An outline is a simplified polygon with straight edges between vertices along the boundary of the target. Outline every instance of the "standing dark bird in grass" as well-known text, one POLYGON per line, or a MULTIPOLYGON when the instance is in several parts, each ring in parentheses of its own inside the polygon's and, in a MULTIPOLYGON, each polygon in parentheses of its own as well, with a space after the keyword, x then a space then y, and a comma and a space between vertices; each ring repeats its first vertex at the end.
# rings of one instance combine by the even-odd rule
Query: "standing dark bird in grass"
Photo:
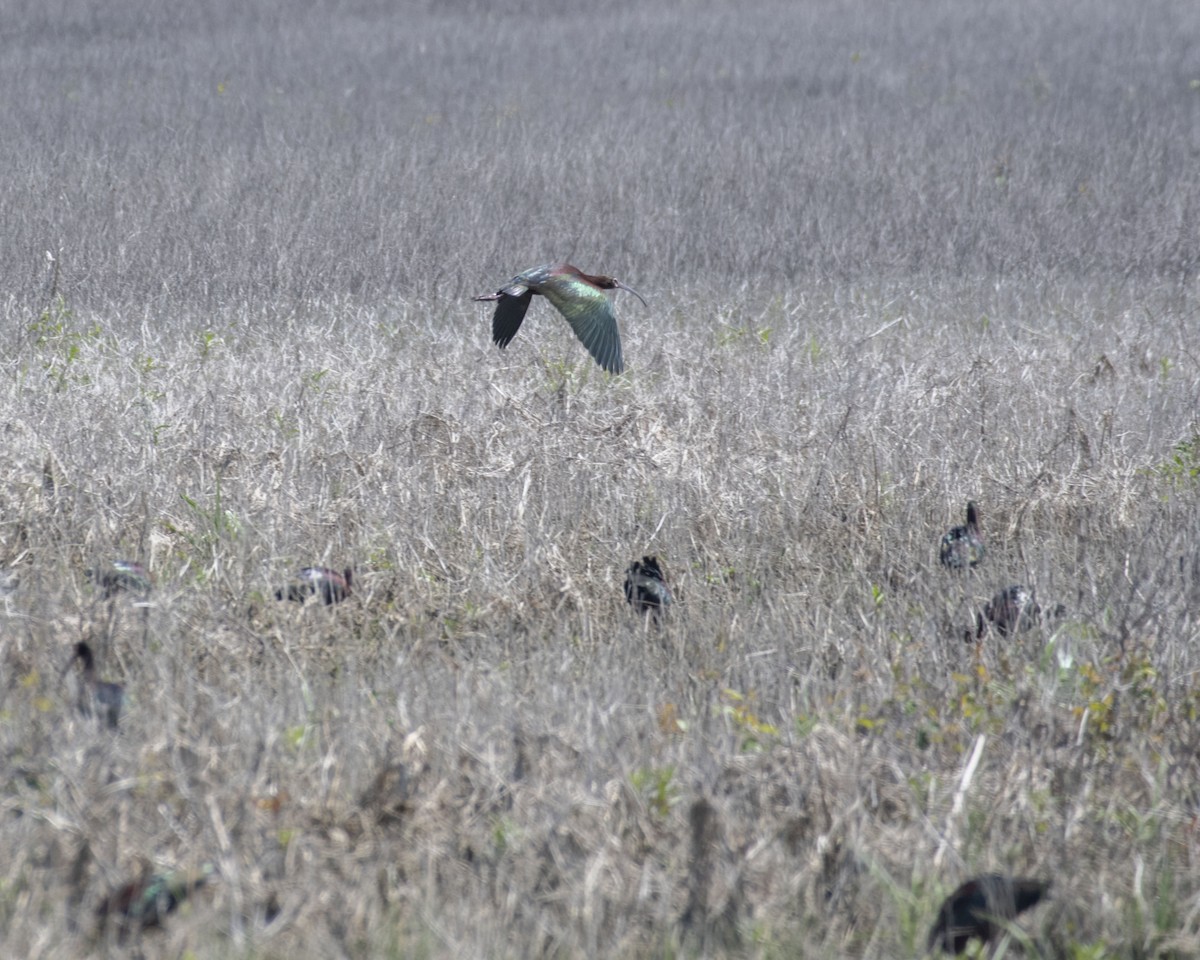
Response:
POLYGON ((568 264, 553 264, 535 267, 520 273, 494 294, 477 296, 475 301, 499 301, 493 317, 493 340, 502 349, 516 336, 534 294, 545 296, 568 322, 579 339, 602 368, 612 374, 619 374, 624 370, 621 342, 613 305, 605 290, 624 289, 638 297, 645 307, 646 302, 636 291, 611 276, 586 274, 568 264))
POLYGON ((94 713, 111 729, 117 729, 121 712, 124 702, 124 688, 118 684, 98 679, 93 652, 89 644, 85 640, 75 644, 72 656, 62 670, 64 674, 77 659, 82 665, 81 673, 82 677, 77 702, 78 709, 84 714, 89 716, 94 713))
POLYGON ((986 604, 982 612, 976 615, 976 638, 981 638, 990 626, 1001 636, 1031 630, 1037 623, 1051 623, 1066 616, 1066 608, 1060 604, 1044 611, 1037 601, 1034 590, 1020 585, 1011 585, 995 593, 990 602, 986 604))
POLYGON ((129 933, 160 926, 167 915, 173 911, 197 889, 206 884, 215 871, 213 864, 205 864, 196 870, 153 874, 125 883, 105 897, 97 906, 96 913, 100 930, 104 929, 110 922, 115 926, 119 939, 123 940, 129 933))
POLYGON ((997 592, 977 617, 977 637, 981 637, 990 623, 999 635, 1005 636, 1031 629, 1040 617, 1041 609, 1035 598, 1034 591, 1020 585, 1012 585, 997 592))
POLYGON ((967 881, 957 888, 943 903, 928 938, 928 950, 939 949, 957 954, 964 952, 969 941, 975 938, 987 943, 1004 931, 1004 924, 1012 921, 1017 915, 1036 904, 1045 896, 1051 882, 1025 878, 1012 878, 997 874, 987 874, 967 881))
POLYGON ((319 595, 324 604, 329 605, 340 602, 350 596, 352 589, 352 570, 348 568, 341 572, 323 567, 306 567, 299 571, 298 582, 292 583, 275 591, 275 599, 302 602, 310 596, 319 595))
POLYGON ((672 602, 671 592, 666 584, 662 570, 655 556, 645 556, 639 561, 634 561, 627 570, 624 588, 626 599, 637 612, 644 614, 652 614, 657 621, 672 602))
POLYGON ((141 563, 130 560, 116 560, 107 564, 89 569, 85 572, 87 577, 100 588, 104 599, 109 599, 122 592, 145 596, 151 591, 153 584, 152 577, 141 563))
POLYGON ((966 508, 966 525, 951 528, 942 538, 939 557, 942 565, 952 569, 966 569, 975 566, 983 560, 986 552, 979 525, 977 504, 973 501, 969 501, 966 508))

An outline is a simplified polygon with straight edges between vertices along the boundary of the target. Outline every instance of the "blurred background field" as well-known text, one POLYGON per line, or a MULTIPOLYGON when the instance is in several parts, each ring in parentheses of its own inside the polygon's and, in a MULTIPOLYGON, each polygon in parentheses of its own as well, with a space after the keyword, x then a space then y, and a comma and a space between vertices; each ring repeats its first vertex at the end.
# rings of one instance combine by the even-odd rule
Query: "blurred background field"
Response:
POLYGON ((417 4, 201 2, 180 6, 13 4, 4 19, 0 276, 0 433, 0 857, 0 956, 265 957, 920 957, 941 897, 967 876, 993 870, 1053 879, 1049 902, 1023 917, 1010 956, 1187 957, 1200 951, 1197 808, 1200 425, 1199 291, 1200 9, 1186 3, 918 3, 417 4), (530 265, 562 259, 630 282, 650 304, 617 294, 628 373, 606 377, 544 301, 504 353, 490 343, 490 307, 469 301, 530 265), (96 908, 128 878, 212 863, 213 875, 158 931, 97 931, 96 908), (993 592, 1019 582, 1066 617, 1014 636, 964 640, 993 592), (119 735, 77 712, 70 651, 82 639, 96 648, 99 673, 128 691, 119 735), (620 591, 626 565, 646 553, 661 558, 678 601, 659 630, 633 617, 620 591), (277 602, 274 591, 312 563, 355 568, 354 596, 334 607, 277 602), (938 541, 972 498, 980 502, 987 560, 963 576, 937 564, 938 541), (83 571, 120 556, 143 561, 156 578, 149 598, 103 595, 83 571))

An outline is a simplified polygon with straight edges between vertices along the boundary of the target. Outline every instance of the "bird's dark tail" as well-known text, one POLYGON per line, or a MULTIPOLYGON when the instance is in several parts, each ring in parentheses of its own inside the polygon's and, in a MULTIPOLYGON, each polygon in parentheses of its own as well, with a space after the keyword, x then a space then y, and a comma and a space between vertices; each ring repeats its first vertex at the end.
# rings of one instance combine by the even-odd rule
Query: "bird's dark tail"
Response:
POLYGON ((1014 910, 1018 914, 1035 905, 1044 897, 1050 886, 1050 881, 1045 881, 1034 879, 1019 878, 1012 881, 1014 910))

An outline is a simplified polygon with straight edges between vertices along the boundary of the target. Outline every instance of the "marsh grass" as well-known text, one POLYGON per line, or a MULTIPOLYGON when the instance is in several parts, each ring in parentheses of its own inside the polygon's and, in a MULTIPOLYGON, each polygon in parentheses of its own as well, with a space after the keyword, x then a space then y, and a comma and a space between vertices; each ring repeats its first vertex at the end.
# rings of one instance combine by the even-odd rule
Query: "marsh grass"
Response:
POLYGON ((14 95, 0 108, 6 296, 0 487, 0 740, 4 769, 0 955, 32 957, 116 954, 91 917, 102 895, 143 868, 217 866, 218 878, 134 948, 159 956, 920 956, 940 898, 968 874, 996 870, 1054 878, 1050 903, 1022 918, 1026 955, 1160 957, 1196 954, 1198 387, 1196 276, 1197 15, 1184 4, 1014 3, 990 13, 951 3, 868 11, 844 4, 472 6, 396 12, 363 4, 85 8, 69 1, 22 14, 21 42, 0 68, 14 95), (489 344, 489 311, 467 299, 531 264, 565 256, 625 278, 651 301, 618 300, 629 373, 607 378, 543 302, 504 353, 489 344), (85 637, 131 698, 117 737, 77 714, 65 657, 85 637), (1026 583, 1067 617, 1010 638, 963 642, 979 607, 1008 583, 1026 583), (625 565, 647 552, 662 558, 678 602, 660 629, 633 616, 620 592, 625 565), (355 595, 336 607, 275 602, 273 590, 309 563, 356 568, 355 595), (938 541, 971 497, 980 502, 988 559, 960 577, 938 566, 938 541), (124 555, 145 561, 157 579, 149 604, 99 597, 83 570, 124 555))

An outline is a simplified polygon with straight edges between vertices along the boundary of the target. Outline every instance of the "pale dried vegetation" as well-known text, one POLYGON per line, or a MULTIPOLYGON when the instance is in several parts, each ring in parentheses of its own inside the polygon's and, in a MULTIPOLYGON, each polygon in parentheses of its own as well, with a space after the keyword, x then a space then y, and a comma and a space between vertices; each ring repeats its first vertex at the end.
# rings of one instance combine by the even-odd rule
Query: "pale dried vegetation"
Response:
POLYGON ((1200 221, 1200 8, 1178 3, 842 4, 434 4, 426 11, 363 3, 96 5, 64 0, 26 9, 1 66, 3 324, 0 479, 0 957, 238 957, 920 957, 941 896, 968 875, 994 870, 1053 879, 1049 902, 1024 915, 1007 954, 1058 958, 1195 956, 1200 950, 1200 653, 1200 444, 1196 226, 1200 221), (469 301, 523 267, 564 258, 636 285, 651 306, 617 295, 629 373, 607 378, 543 301, 506 352, 489 344, 490 311, 469 301), (123 879, 211 862, 216 874, 164 926, 121 943, 96 931, 95 908, 123 879), (1012 637, 964 641, 993 591, 1019 582, 1067 616, 1012 637), (117 735, 77 712, 69 652, 83 638, 97 650, 100 677, 124 683, 130 699, 117 735), (661 557, 678 600, 660 629, 634 618, 621 595, 624 566, 646 553, 661 557), (355 594, 341 605, 278 603, 273 591, 309 563, 355 568, 355 594), (988 558, 958 577, 937 564, 938 540, 972 497, 980 503, 988 558), (83 571, 119 556, 145 561, 157 580, 149 602, 102 598, 83 571))

